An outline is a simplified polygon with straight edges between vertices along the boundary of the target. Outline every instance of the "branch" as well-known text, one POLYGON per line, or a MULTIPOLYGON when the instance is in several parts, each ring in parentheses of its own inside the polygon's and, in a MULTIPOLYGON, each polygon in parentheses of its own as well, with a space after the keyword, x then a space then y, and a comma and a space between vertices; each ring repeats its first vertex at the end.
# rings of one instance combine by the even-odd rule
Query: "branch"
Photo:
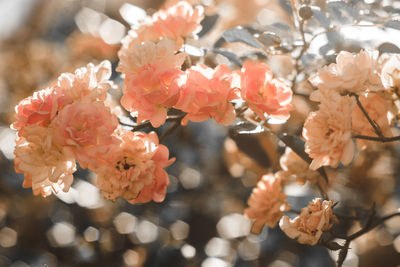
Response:
POLYGON ((363 235, 385 222, 385 221, 397 216, 400 216, 400 212, 398 212, 382 217, 378 219, 375 218, 375 209, 373 205, 373 208, 366 224, 362 229, 355 233, 345 238, 346 242, 339 254, 339 257, 337 263, 337 267, 341 267, 347 255, 348 250, 351 242, 352 241, 363 235))
POLYGON ((355 96, 356 101, 358 106, 368 121, 373 128, 375 132, 379 137, 384 138, 384 137, 381 130, 379 126, 376 122, 372 120, 362 105, 361 101, 359 100, 359 96, 356 94, 350 94, 351 96, 355 96))
POLYGON ((381 136, 383 137, 377 137, 361 135, 355 135, 354 138, 367 140, 380 142, 384 143, 389 142, 400 141, 400 136, 391 137, 387 137, 381 136))

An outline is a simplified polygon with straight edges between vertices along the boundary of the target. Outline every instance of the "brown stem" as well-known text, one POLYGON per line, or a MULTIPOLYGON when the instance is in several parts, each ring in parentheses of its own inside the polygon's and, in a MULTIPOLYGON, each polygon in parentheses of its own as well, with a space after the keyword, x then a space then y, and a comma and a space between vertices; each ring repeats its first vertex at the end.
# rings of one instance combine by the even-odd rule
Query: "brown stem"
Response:
POLYGON ((364 108, 360 100, 359 101, 359 96, 356 94, 349 94, 355 97, 357 104, 360 109, 370 124, 373 128, 375 132, 379 137, 384 138, 384 137, 381 130, 379 126, 376 122, 372 120, 364 108))
POLYGON ((388 137, 383 137, 385 136, 379 137, 368 136, 360 135, 355 135, 354 138, 366 140, 375 141, 384 143, 389 142, 399 141, 400 140, 400 136, 388 137))
POLYGON ((350 242, 365 234, 373 229, 378 226, 385 222, 385 221, 397 216, 400 216, 400 212, 398 212, 382 217, 379 219, 375 219, 375 208, 373 208, 366 224, 362 229, 355 233, 351 235, 346 237, 346 242, 344 246, 340 251, 338 261, 337 260, 338 267, 341 267, 347 255, 348 250, 349 248, 350 242))

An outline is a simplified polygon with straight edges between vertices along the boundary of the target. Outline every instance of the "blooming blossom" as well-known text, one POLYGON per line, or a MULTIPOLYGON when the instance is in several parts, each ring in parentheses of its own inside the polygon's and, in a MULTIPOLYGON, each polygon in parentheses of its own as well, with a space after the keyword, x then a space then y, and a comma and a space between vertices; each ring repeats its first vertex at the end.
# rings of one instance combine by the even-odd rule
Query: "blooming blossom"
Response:
POLYGON ((120 130, 118 135, 120 142, 120 146, 108 155, 112 158, 111 165, 103 166, 96 170, 98 175, 97 184, 102 191, 104 197, 108 199, 115 200, 119 197, 123 197, 132 203, 139 203, 148 202, 152 200, 159 202, 163 201, 166 193, 166 188, 169 183, 168 176, 164 169, 166 167, 173 163, 174 159, 168 159, 169 155, 168 149, 164 146, 158 143, 158 136, 153 132, 149 134, 138 132, 133 132, 120 130))
POLYGON ((183 125, 187 124, 188 120, 196 122, 200 122, 213 117, 218 123, 225 125, 229 125, 233 123, 236 117, 233 105, 228 102, 237 98, 238 98, 237 89, 232 86, 232 73, 226 65, 220 65, 214 70, 202 64, 199 64, 186 71, 186 80, 182 88, 178 103, 173 107, 187 113, 182 122, 183 125))
POLYGON ((23 186, 27 188, 31 187, 35 195, 41 194, 46 197, 51 194, 52 190, 56 192, 61 189, 67 193, 73 181, 73 174, 76 169, 76 165, 74 155, 67 150, 56 147, 53 143, 53 134, 50 128, 38 126, 27 126, 25 129, 25 137, 18 137, 16 140, 16 147, 14 153, 16 157, 14 162, 16 172, 24 173, 24 181, 23 186))
POLYGON ((167 108, 172 107, 178 100, 180 87, 176 84, 181 73, 180 67, 185 59, 186 54, 182 53, 175 55, 173 42, 168 39, 163 39, 158 43, 146 42, 139 45, 135 45, 133 50, 129 51, 122 51, 120 54, 120 63, 118 70, 126 74, 124 94, 121 99, 122 106, 129 111, 137 114, 137 118, 138 122, 149 120, 154 127, 159 127, 165 122, 167 114, 167 108))
POLYGON ((263 176, 261 180, 258 183, 256 188, 254 188, 252 193, 248 201, 249 208, 245 209, 245 215, 251 219, 255 219, 252 229, 252 233, 260 233, 265 223, 269 227, 275 227, 283 215, 283 212, 289 210, 290 206, 286 202, 287 197, 282 191, 281 184, 281 180, 276 176, 272 174, 268 174, 263 176))
POLYGON ((318 71, 317 76, 312 79, 312 82, 317 86, 319 90, 313 92, 310 97, 311 100, 320 102, 324 97, 326 91, 334 90, 340 94, 351 93, 358 93, 363 92, 368 89, 374 91, 382 89, 382 88, 377 70, 378 51, 368 51, 362 50, 357 54, 350 53, 345 51, 341 51, 336 58, 336 62, 324 67, 318 71))
POLYGON ((144 18, 141 24, 133 26, 126 37, 122 39, 123 49, 131 49, 136 44, 140 44, 148 41, 153 42, 157 42, 162 38, 168 38, 172 40, 174 44, 174 50, 176 51, 180 49, 184 42, 183 38, 200 32, 201 28, 200 22, 204 17, 204 9, 200 5, 194 8, 188 3, 184 1, 180 1, 174 5, 164 10, 160 10, 153 14, 153 16, 144 18))
POLYGON ((246 101, 251 109, 262 119, 266 119, 265 114, 274 119, 281 120, 286 120, 290 117, 289 112, 292 108, 291 102, 292 100, 292 92, 290 88, 286 83, 279 79, 273 78, 273 74, 268 66, 262 63, 248 61, 244 63, 242 68, 241 81, 241 96, 246 101))
POLYGON ((280 222, 280 227, 283 232, 289 237, 293 239, 297 238, 297 241, 302 244, 306 244, 313 245, 317 244, 323 232, 327 231, 331 228, 333 224, 338 222, 338 221, 332 210, 333 200, 329 201, 325 200, 321 203, 321 198, 317 198, 309 203, 308 207, 302 208, 300 215, 293 219, 289 219, 289 216, 284 216, 280 222))
POLYGON ((319 110, 315 112, 311 112, 306 120, 303 129, 303 137, 306 139, 305 150, 313 160, 309 168, 315 170, 322 166, 326 166, 337 167, 340 161, 345 165, 349 164, 353 157, 354 151, 354 144, 351 137, 351 115, 356 104, 353 97, 345 96, 341 96, 334 92, 332 92, 329 97, 319 105, 319 110))
POLYGON ((76 70, 74 74, 72 73, 65 73, 61 74, 58 80, 57 86, 64 92, 66 96, 70 97, 74 101, 86 99, 93 101, 97 101, 95 100, 104 101, 106 98, 106 94, 113 84, 109 79, 112 72, 111 63, 106 60, 97 65, 90 63, 85 67, 80 68, 76 70))
MULTIPOLYGON (((370 118, 378 125, 383 135, 387 137, 391 137, 392 133, 390 127, 390 120, 388 116, 390 101, 384 99, 376 94, 368 94, 365 96, 360 96, 360 102, 370 118)), ((369 136, 377 136, 373 128, 359 107, 357 106, 354 110, 352 114, 352 128, 357 134, 369 136)), ((363 140, 357 140, 357 143, 360 149, 364 149, 367 145, 369 141, 363 140)))
POLYGON ((94 168, 98 163, 98 159, 106 153, 110 149, 109 146, 113 145, 115 141, 111 135, 116 129, 118 125, 118 120, 102 102, 82 102, 76 101, 62 109, 51 125, 55 132, 54 143, 60 147, 69 147, 75 154, 82 168, 94 168))
POLYGON ((15 108, 16 115, 16 121, 10 127, 15 130, 20 130, 19 135, 23 134, 22 133, 22 129, 26 126, 32 125, 43 126, 48 126, 53 118, 55 117, 57 112, 62 109, 65 105, 72 102, 69 98, 65 96, 64 92, 60 89, 51 87, 35 92, 34 92, 33 96, 28 97, 21 101, 15 108))
POLYGON ((204 10, 200 5, 193 9, 191 5, 184 1, 182 1, 171 7, 165 10, 161 10, 157 12, 153 15, 153 23, 154 27, 162 37, 166 37, 177 41, 177 47, 180 47, 183 43, 183 37, 200 32, 201 28, 200 22, 204 17, 204 10))

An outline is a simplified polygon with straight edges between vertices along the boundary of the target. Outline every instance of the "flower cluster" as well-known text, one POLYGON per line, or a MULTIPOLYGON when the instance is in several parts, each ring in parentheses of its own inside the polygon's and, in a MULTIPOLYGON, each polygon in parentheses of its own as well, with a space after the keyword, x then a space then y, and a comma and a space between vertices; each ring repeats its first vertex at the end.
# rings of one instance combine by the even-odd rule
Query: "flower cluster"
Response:
POLYGON ((286 201, 287 196, 283 191, 284 182, 283 178, 285 178, 284 171, 280 171, 276 173, 264 175, 253 190, 248 202, 249 207, 244 212, 247 217, 254 220, 251 231, 255 234, 259 234, 265 225, 272 228, 276 226, 278 222, 281 229, 287 236, 293 239, 297 238, 299 243, 305 244, 314 245, 319 241, 323 232, 329 230, 333 224, 338 222, 338 221, 332 210, 333 200, 328 201, 324 200, 321 204, 321 199, 317 198, 310 202, 308 207, 303 208, 299 216, 291 220, 288 216, 284 216, 284 212, 290 210, 290 206, 286 201))
POLYGON ((33 188, 34 194, 50 195, 52 189, 57 192, 58 188, 68 192, 73 179, 72 173, 76 170, 75 158, 77 158, 80 164, 85 167, 91 164, 96 165, 98 158, 105 146, 112 142, 110 135, 118 126, 118 120, 104 104, 106 92, 113 84, 108 80, 111 75, 111 65, 107 60, 96 66, 89 64, 85 67, 77 70, 74 74, 70 73, 62 74, 59 78, 57 84, 49 88, 38 91, 31 96, 21 101, 16 107, 16 120, 11 127, 19 131, 15 151, 15 170, 25 174, 24 186, 33 188))
MULTIPOLYGON (((159 144, 157 136, 153 133, 128 132, 120 129, 116 112, 107 101, 107 91, 114 85, 109 79, 111 75, 111 64, 107 60, 96 66, 90 64, 71 73, 62 73, 54 86, 39 91, 19 103, 16 108, 16 120, 11 127, 18 131, 15 165, 17 171, 25 174, 24 186, 33 188, 35 194, 41 193, 46 196, 59 189, 67 191, 71 185, 77 161, 82 168, 87 168, 98 174, 97 183, 105 197, 112 200, 123 197, 132 203, 164 200, 168 177, 164 169, 174 161, 169 158, 168 148, 159 144)), ((280 79, 274 78, 268 66, 262 63, 250 61, 245 62, 241 71, 232 72, 227 65, 219 65, 214 68, 199 64, 182 69, 187 54, 179 50, 184 43, 183 38, 196 33, 201 29, 200 22, 203 18, 203 9, 199 7, 194 8, 186 2, 180 2, 168 9, 156 12, 151 18, 147 17, 134 27, 123 41, 123 45, 119 53, 120 62, 117 68, 124 76, 124 91, 120 104, 133 115, 138 123, 149 120, 153 127, 159 127, 166 122, 168 110, 173 108, 183 112, 181 124, 186 125, 188 121, 199 122, 212 118, 220 124, 229 125, 235 121, 236 113, 233 102, 240 99, 263 120, 270 118, 287 121, 291 107, 292 92, 289 86, 280 79)))
POLYGON ((15 170, 25 174, 24 187, 32 187, 34 194, 41 194, 47 196, 59 190, 68 191, 73 181, 73 174, 76 169, 76 159, 82 168, 88 168, 98 174, 98 184, 105 197, 114 200, 121 196, 133 203, 163 200, 168 182, 168 176, 163 169, 172 163, 173 159, 168 159, 169 154, 167 148, 159 144, 155 133, 126 132, 119 129, 118 119, 106 102, 107 91, 113 84, 109 79, 111 75, 111 64, 107 60, 96 66, 90 64, 71 73, 65 73, 60 76, 55 86, 36 92, 31 96, 21 101, 16 107, 16 121, 12 124, 13 128, 19 131, 15 150, 15 170))
POLYGON ((121 103, 123 107, 132 113, 139 123, 149 119, 153 127, 159 127, 166 122, 168 108, 174 108, 187 113, 181 124, 186 125, 188 120, 195 122, 199 122, 212 118, 224 125, 231 125, 237 116, 231 101, 241 98, 248 103, 249 107, 263 120, 267 117, 283 121, 288 119, 291 108, 292 92, 289 86, 281 80, 273 77, 271 71, 267 65, 251 61, 245 62, 242 71, 238 74, 230 70, 226 65, 222 64, 213 69, 201 64, 197 64, 183 71, 181 70, 186 54, 182 52, 175 55, 174 44, 172 40, 163 38, 157 43, 148 41, 133 45, 132 49, 122 48, 120 54, 120 63, 117 69, 125 75, 125 88, 121 103))
MULTIPOLYGON (((352 135, 377 136, 382 133, 386 138, 392 136, 390 128, 391 119, 390 112, 390 101, 386 100, 385 95, 397 82, 399 63, 397 56, 390 56, 386 59, 378 57, 377 51, 362 51, 356 54, 341 51, 337 57, 336 62, 322 68, 311 81, 318 89, 309 96, 311 100, 320 102, 318 111, 310 113, 304 125, 303 136, 306 141, 306 151, 313 160, 310 166, 311 169, 315 170, 322 166, 337 167, 340 161, 346 166, 353 158, 355 146, 352 140, 352 135), (364 113, 367 114, 381 133, 377 133, 373 126, 364 113), (359 107, 360 103, 364 110, 359 107)), ((368 142, 358 140, 358 149, 365 149, 368 142)))

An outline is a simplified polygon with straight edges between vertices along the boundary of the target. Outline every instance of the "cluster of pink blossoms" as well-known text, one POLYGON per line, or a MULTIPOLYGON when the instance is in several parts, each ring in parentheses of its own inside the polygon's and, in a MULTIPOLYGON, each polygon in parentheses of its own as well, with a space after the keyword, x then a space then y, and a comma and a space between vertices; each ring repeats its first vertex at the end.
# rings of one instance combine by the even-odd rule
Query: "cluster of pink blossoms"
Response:
POLYGON ((168 109, 173 108, 187 113, 181 124, 186 125, 188 120, 195 122, 200 122, 212 118, 224 125, 230 125, 235 121, 236 115, 233 105, 231 101, 241 98, 247 102, 250 108, 262 119, 268 117, 287 121, 291 108, 292 92, 289 86, 282 81, 273 77, 269 67, 264 64, 249 61, 244 64, 241 72, 232 72, 226 65, 222 64, 213 69, 201 64, 197 64, 184 71, 180 70, 185 57, 185 53, 174 54, 174 43, 168 39, 162 39, 158 43, 146 42, 135 44, 131 54, 124 53, 125 56, 121 56, 118 70, 125 74, 125 89, 121 102, 122 106, 136 116, 138 123, 148 119, 155 128, 165 124, 168 109), (240 79, 240 83, 236 82, 240 79))
POLYGON ((241 72, 233 72, 225 65, 220 65, 213 69, 201 64, 195 65, 184 71, 181 68, 187 56, 184 52, 176 52, 183 44, 182 37, 198 32, 201 28, 200 23, 203 17, 202 10, 198 7, 194 9, 186 2, 180 2, 164 11, 160 11, 154 14, 150 23, 143 22, 137 29, 133 29, 124 40, 122 48, 119 53, 120 62, 117 70, 125 75, 125 88, 121 103, 123 107, 129 111, 136 117, 138 122, 149 120, 154 128, 165 124, 168 108, 174 108, 187 113, 181 124, 186 125, 188 121, 199 122, 212 118, 224 125, 229 125, 233 123, 236 117, 235 111, 231 101, 241 98, 248 103, 249 107, 262 119, 266 119, 266 116, 281 120, 288 120, 291 108, 292 92, 289 86, 281 80, 274 78, 270 69, 265 64, 249 61, 244 64, 241 72))
MULTIPOLYGON (((164 169, 174 161, 169 158, 168 149, 159 143, 157 135, 153 133, 129 132, 121 129, 114 111, 106 101, 108 89, 113 85, 109 79, 111 75, 111 65, 107 60, 96 66, 90 64, 72 73, 65 73, 60 76, 56 85, 34 93, 32 97, 22 100, 16 108, 16 120, 12 126, 18 133, 15 164, 16 171, 25 174, 24 186, 33 188, 34 193, 46 196, 60 189, 68 191, 72 182, 77 160, 81 168, 87 168, 98 174, 97 184, 105 198, 113 200, 123 197, 132 203, 163 201, 169 181, 164 169)), ((250 109, 262 120, 270 118, 287 121, 291 108, 292 92, 289 86, 281 80, 274 77, 268 66, 262 63, 250 61, 245 62, 241 71, 231 71, 227 65, 220 65, 215 68, 209 68, 201 63, 182 70, 187 54, 179 50, 184 43, 184 38, 201 31, 200 23, 204 16, 202 8, 198 7, 194 8, 186 2, 180 2, 166 10, 162 10, 143 20, 141 24, 134 27, 123 41, 123 45, 119 53, 120 61, 117 70, 123 73, 125 89, 120 104, 137 119, 137 123, 149 120, 153 127, 159 127, 165 123, 169 109, 176 109, 185 113, 181 123, 185 126, 189 121, 200 122, 212 118, 220 124, 229 125, 235 121, 236 114, 233 102, 237 100, 245 101, 250 109)))
MULTIPOLYGON (((311 94, 310 99, 314 101, 320 102, 319 110, 310 113, 304 125, 303 136, 306 141, 306 151, 313 160, 310 166, 311 169, 315 170, 322 166, 337 167, 340 161, 345 165, 350 163, 354 154, 355 146, 352 139, 353 135, 378 136, 357 104, 355 96, 359 97, 360 102, 372 121, 377 125, 385 137, 392 137, 390 126, 392 116, 390 105, 391 101, 386 97, 398 83, 400 64, 397 56, 389 56, 385 55, 378 57, 378 51, 362 51, 357 54, 346 52, 340 52, 335 62, 323 68, 310 80, 318 89, 311 94)), ((358 149, 365 149, 369 141, 357 140, 358 149)))
POLYGON ((118 119, 106 102, 107 91, 113 84, 109 79, 111 75, 111 64, 107 60, 96 66, 90 64, 71 73, 62 74, 58 79, 57 84, 52 87, 36 92, 31 96, 21 101, 16 107, 16 120, 11 127, 19 131, 15 151, 15 168, 17 172, 24 173, 24 187, 32 187, 34 194, 41 194, 47 196, 59 190, 68 191, 73 181, 73 174, 76 169, 76 159, 82 168, 88 168, 98 174, 98 185, 105 197, 115 200, 119 197, 124 197, 132 202, 162 201, 165 195, 165 190, 168 183, 168 177, 163 168, 171 164, 174 159, 168 160, 168 149, 158 143, 158 137, 153 133, 130 133, 119 129, 118 119))
POLYGON ((259 234, 265 225, 272 228, 276 226, 278 222, 281 229, 287 236, 293 239, 297 239, 298 243, 313 245, 317 244, 324 231, 328 231, 334 223, 339 223, 332 210, 333 200, 328 201, 324 200, 321 204, 321 199, 317 198, 310 202, 308 207, 303 208, 298 216, 292 219, 287 216, 284 216, 284 212, 290 210, 290 207, 286 201, 287 196, 282 192, 285 181, 283 173, 281 171, 274 174, 264 175, 253 190, 248 202, 249 207, 244 212, 247 217, 253 220, 252 233, 259 234))

